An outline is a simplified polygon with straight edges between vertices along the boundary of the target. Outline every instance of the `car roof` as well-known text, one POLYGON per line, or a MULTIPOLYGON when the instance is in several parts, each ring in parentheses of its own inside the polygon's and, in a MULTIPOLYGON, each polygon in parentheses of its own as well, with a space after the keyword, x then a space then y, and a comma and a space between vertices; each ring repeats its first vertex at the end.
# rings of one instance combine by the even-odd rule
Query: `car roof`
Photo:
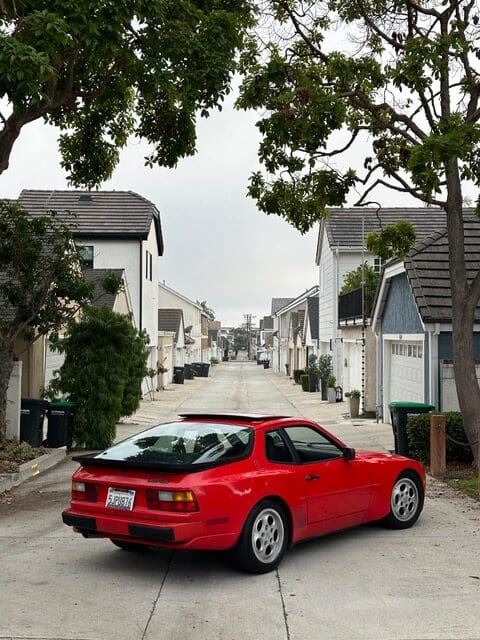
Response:
POLYGON ((179 413, 179 417, 184 418, 188 420, 203 419, 223 421, 246 421, 256 423, 264 422, 279 419, 288 418, 291 416, 277 415, 246 413, 227 412, 221 413, 192 413, 179 413))

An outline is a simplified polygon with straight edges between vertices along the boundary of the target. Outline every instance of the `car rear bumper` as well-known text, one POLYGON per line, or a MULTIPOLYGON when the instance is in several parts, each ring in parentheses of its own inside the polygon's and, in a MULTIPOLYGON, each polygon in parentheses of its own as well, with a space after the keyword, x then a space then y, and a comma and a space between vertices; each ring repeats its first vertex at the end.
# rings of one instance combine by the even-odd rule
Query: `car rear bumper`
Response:
POLYGON ((230 532, 206 531, 203 521, 180 523, 168 523, 164 525, 138 522, 133 522, 125 518, 113 517, 97 514, 87 515, 66 510, 61 513, 63 522, 86 537, 94 537, 117 538, 145 544, 151 546, 159 546, 195 549, 228 549, 234 545, 238 536, 230 532))

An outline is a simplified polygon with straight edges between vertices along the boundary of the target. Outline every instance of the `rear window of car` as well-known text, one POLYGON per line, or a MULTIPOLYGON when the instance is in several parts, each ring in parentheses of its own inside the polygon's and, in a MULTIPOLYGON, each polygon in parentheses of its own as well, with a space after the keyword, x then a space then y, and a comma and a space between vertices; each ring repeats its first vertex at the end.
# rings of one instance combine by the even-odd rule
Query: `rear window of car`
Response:
POLYGON ((127 439, 101 453, 94 456, 93 460, 131 463, 137 465, 165 465, 169 467, 211 466, 247 456, 251 451, 253 440, 252 428, 237 425, 213 423, 178 422, 162 424, 127 439))

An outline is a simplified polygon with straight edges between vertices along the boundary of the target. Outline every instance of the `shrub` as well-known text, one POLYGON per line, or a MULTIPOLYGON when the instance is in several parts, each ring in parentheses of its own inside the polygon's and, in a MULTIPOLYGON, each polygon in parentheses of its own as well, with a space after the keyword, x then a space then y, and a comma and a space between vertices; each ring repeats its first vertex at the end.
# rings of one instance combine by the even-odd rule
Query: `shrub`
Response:
MULTIPOLYGON (((457 444, 450 439, 451 438, 459 442, 467 443, 467 438, 464 430, 463 419, 460 412, 444 412, 446 419, 446 430, 447 434, 446 453, 448 462, 465 462, 470 463, 473 459, 471 450, 469 446, 465 447, 457 444)), ((407 423, 407 429, 409 448, 412 456, 428 464, 430 457, 430 414, 420 414, 410 418, 407 423)))
POLYGON ((309 391, 309 378, 308 374, 304 374, 300 376, 300 380, 303 392, 304 391, 309 391))
POLYGON ((335 376, 331 375, 329 375, 327 379, 327 388, 335 388, 336 386, 336 380, 335 376))
POLYGON ((317 364, 319 375, 322 380, 326 380, 332 373, 332 356, 328 354, 323 354, 319 356, 317 364))
POLYGON ((305 371, 302 369, 296 369, 294 370, 293 371, 293 377, 296 384, 300 384, 300 377, 305 374, 305 371))
POLYGON ((77 444, 83 444, 90 449, 102 449, 111 445, 115 437, 115 427, 121 416, 129 415, 138 408, 142 395, 141 386, 142 380, 147 374, 146 360, 148 353, 146 346, 148 339, 146 335, 137 331, 128 317, 115 313, 105 307, 98 309, 90 306, 80 322, 70 321, 64 340, 58 345, 59 350, 65 353, 65 359, 58 376, 51 384, 51 393, 65 396, 78 405, 73 436, 77 444))
POLYGON ((360 398, 361 394, 359 390, 355 389, 353 389, 348 392, 344 393, 347 398, 360 398))
POLYGON ((215 365, 216 365, 220 362, 219 361, 216 357, 211 357, 210 359, 210 363, 212 367, 215 365))

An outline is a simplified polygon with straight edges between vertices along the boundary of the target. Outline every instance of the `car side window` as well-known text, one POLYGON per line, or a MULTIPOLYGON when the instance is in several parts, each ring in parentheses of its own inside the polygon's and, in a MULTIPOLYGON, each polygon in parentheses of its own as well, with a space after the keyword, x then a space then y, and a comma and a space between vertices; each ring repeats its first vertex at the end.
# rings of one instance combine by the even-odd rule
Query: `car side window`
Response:
POLYGON ((336 444, 332 442, 321 433, 313 428, 308 426, 294 426, 283 428, 291 442, 301 463, 306 463, 327 460, 343 457, 343 452, 336 444))
POLYGON ((281 463, 292 463, 293 459, 292 455, 285 441, 277 430, 276 430, 265 433, 265 444, 266 456, 269 461, 281 463))

